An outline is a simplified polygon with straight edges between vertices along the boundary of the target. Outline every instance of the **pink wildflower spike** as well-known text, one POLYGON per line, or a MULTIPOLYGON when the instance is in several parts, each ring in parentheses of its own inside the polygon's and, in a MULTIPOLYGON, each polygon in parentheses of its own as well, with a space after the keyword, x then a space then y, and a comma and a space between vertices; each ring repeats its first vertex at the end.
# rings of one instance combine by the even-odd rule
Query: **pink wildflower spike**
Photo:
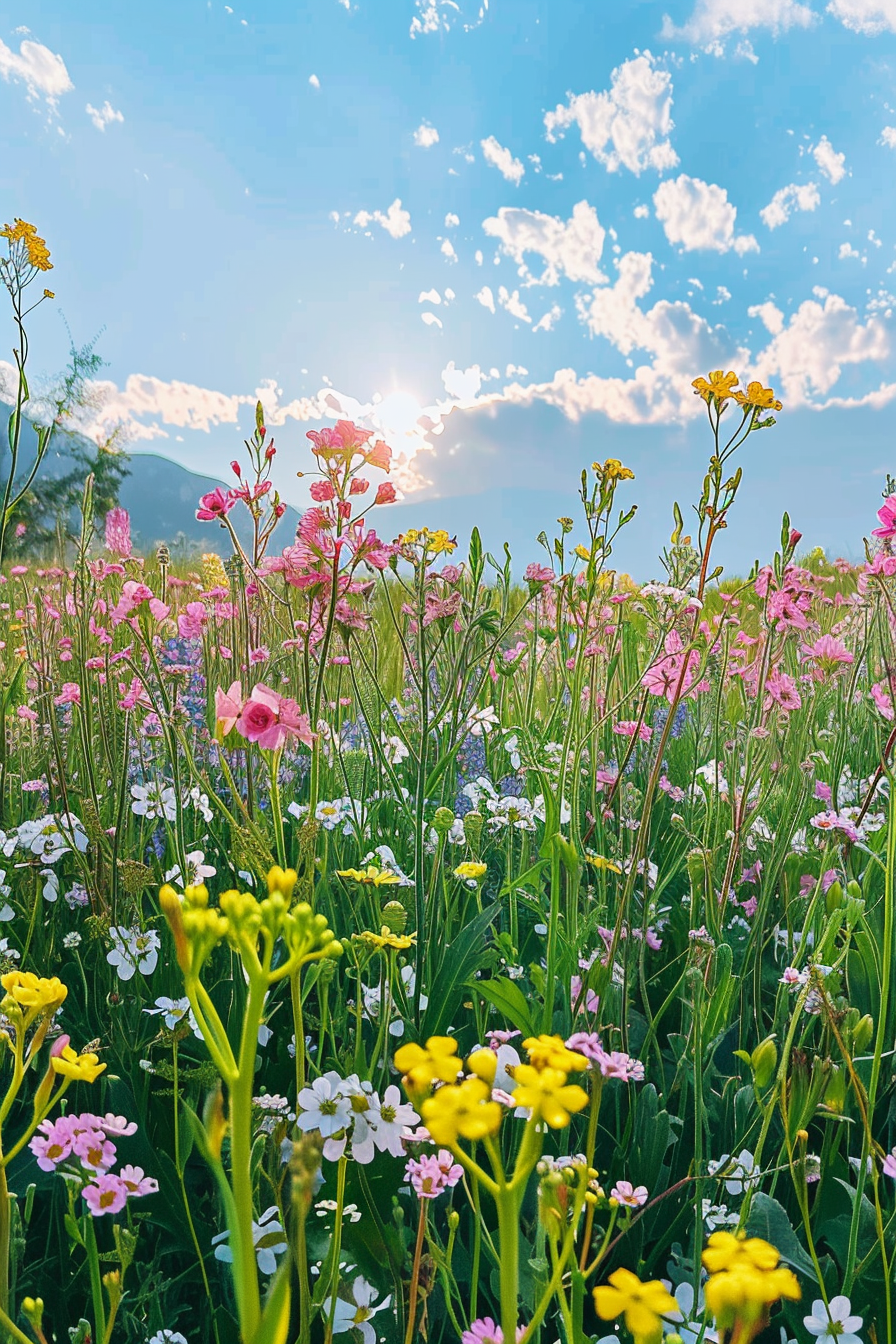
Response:
POLYGON ((67 682, 63 684, 60 694, 54 698, 54 703, 58 706, 62 706, 70 704, 81 705, 81 687, 76 683, 67 682))
POLYGON ((888 540, 896 537, 896 494, 887 498, 877 514, 881 526, 872 530, 872 535, 883 540, 888 540))
POLYGON ((121 507, 115 507, 105 516, 105 546, 110 552, 123 558, 130 557, 132 549, 130 529, 130 519, 128 511, 121 507))

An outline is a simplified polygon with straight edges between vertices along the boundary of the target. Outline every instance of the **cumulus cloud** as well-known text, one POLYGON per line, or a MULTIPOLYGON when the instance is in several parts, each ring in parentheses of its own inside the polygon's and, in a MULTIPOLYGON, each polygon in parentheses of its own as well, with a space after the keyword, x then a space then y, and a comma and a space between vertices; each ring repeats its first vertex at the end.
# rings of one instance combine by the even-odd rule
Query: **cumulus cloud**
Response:
POLYGON ((509 149, 502 147, 493 135, 481 141, 481 148, 486 162, 498 169, 506 180, 518 185, 524 175, 525 171, 523 163, 514 157, 509 149))
POLYGON ((733 32, 745 33, 754 28, 768 28, 775 34, 793 27, 807 28, 817 18, 811 8, 797 0, 746 0, 698 0, 691 16, 681 27, 676 27, 668 15, 664 17, 662 37, 667 40, 683 39, 696 45, 704 45, 713 54, 722 54, 723 40, 733 32))
POLYGON ((578 124, 583 144, 611 172, 623 167, 637 175, 648 167, 661 171, 675 167, 679 161, 668 137, 673 127, 671 115, 672 81, 667 71, 659 68, 649 51, 619 65, 611 74, 611 90, 568 95, 568 101, 545 115, 546 138, 553 142, 574 124, 578 124))
POLYGON ((120 390, 112 381, 97 380, 91 384, 86 406, 73 427, 98 441, 106 440, 119 426, 125 425, 131 439, 146 440, 168 437, 165 425, 208 433, 214 425, 237 424, 240 406, 255 402, 252 396, 231 395, 179 381, 166 382, 152 376, 132 374, 120 390))
POLYGON ((896 32, 896 0, 831 0, 826 10, 848 28, 863 35, 874 35, 887 31, 896 32))
POLYGON ((424 122, 415 131, 413 135, 413 140, 415 145, 424 149, 429 148, 439 142, 439 134, 436 128, 424 122))
POLYGON ((891 149, 896 148, 896 127, 888 127, 883 128, 881 134, 880 143, 891 149))
POLYGON ((34 100, 43 99, 51 109, 55 109, 60 96, 73 90, 74 86, 70 78, 62 56, 54 53, 44 45, 26 39, 20 44, 19 53, 15 52, 0 40, 0 74, 6 82, 14 81, 24 83, 29 97, 34 100))
POLYGON ((489 286, 483 286, 474 297, 480 304, 494 314, 496 310, 493 292, 489 286))
POLYGON ((453 263, 458 261, 456 252, 453 245, 449 239, 443 239, 441 243, 440 252, 448 261, 453 263))
POLYGON ((459 226, 460 222, 459 216, 450 212, 445 217, 445 227, 450 228, 459 226))
POLYGON ((653 196, 656 216, 662 222, 667 239, 674 245, 680 245, 685 251, 710 250, 723 253, 733 249, 739 254, 759 249, 754 235, 735 235, 736 207, 728 201, 727 191, 719 186, 682 174, 675 179, 663 182, 653 196))
POLYGON ((114 109, 107 99, 99 110, 88 102, 85 110, 97 130, 104 131, 107 126, 115 122, 120 123, 124 122, 123 114, 118 110, 114 109))
POLYGON ((415 0, 416 13, 412 20, 409 31, 411 37, 449 31, 455 23, 460 22, 465 31, 470 31, 482 23, 488 12, 489 0, 480 0, 478 6, 474 3, 465 3, 461 0, 415 0))
POLYGON ((601 258, 606 234, 593 207, 584 199, 575 205, 569 220, 522 208, 502 207, 496 216, 483 221, 483 232, 499 241, 502 251, 517 263, 520 275, 526 284, 557 285, 562 274, 571 280, 598 283, 604 278, 598 264, 601 258), (539 278, 532 277, 524 261, 527 252, 543 257, 545 267, 539 278))
POLYGON ((777 191, 767 206, 760 210, 760 217, 768 228, 772 230, 784 224, 794 211, 814 211, 820 203, 820 194, 815 183, 810 182, 803 184, 791 183, 777 191))
POLYGON ((428 291, 421 292, 418 298, 418 303, 429 302, 438 305, 442 302, 440 292, 434 288, 428 291))
POLYGON ((848 242, 844 242, 839 246, 838 259, 859 259, 861 254, 848 242))
POLYGON ((837 294, 827 294, 822 303, 813 299, 804 301, 765 349, 756 357, 755 366, 758 375, 767 383, 773 383, 788 406, 811 405, 831 390, 839 379, 844 366, 885 360, 890 355, 890 341, 884 325, 874 316, 863 324, 854 308, 837 294))
POLYGON ((832 184, 836 185, 846 175, 845 162, 845 154, 836 152, 827 137, 823 135, 818 143, 810 150, 820 170, 832 184))
POLYGON ((439 317, 430 311, 426 311, 421 314, 421 318, 424 323, 428 325, 435 326, 441 329, 443 325, 439 317))
POLYGON ((532 332, 545 331, 551 331, 562 315, 562 309, 556 304, 533 325, 532 332))
POLYGON ((311 74, 308 81, 309 85, 315 89, 319 89, 321 88, 319 77, 315 74, 311 74))
POLYGON ((525 304, 520 298, 518 289, 510 293, 505 286, 500 286, 498 292, 498 302, 512 317, 531 325, 532 319, 525 304))
POLYGON ((747 311, 749 317, 759 317, 769 332, 774 335, 779 334, 784 328, 784 314, 772 301, 767 301, 761 304, 750 306, 747 311))
POLYGON ((411 230, 410 212, 402 209, 400 198, 396 198, 385 213, 378 210, 371 212, 364 210, 358 212, 354 218, 354 224, 362 228, 367 228, 371 222, 377 223, 394 239, 398 239, 407 235, 411 230))

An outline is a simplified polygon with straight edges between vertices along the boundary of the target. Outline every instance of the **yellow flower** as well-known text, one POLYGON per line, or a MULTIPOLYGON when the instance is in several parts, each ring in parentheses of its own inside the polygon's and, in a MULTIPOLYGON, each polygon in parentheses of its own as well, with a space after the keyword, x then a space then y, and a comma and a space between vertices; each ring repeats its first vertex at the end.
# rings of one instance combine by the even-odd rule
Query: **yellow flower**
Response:
POLYGON ((362 870, 351 868, 344 870, 337 870, 337 875, 354 881, 362 885, 368 885, 376 887, 387 885, 397 884, 400 880, 398 876, 387 869, 381 869, 369 864, 366 869, 362 870))
POLYGON ((530 1064, 539 1069, 547 1067, 566 1073, 588 1069, 588 1061, 585 1056, 567 1048, 559 1035, 542 1034, 537 1037, 526 1038, 523 1042, 523 1048, 528 1052, 530 1064))
POLYGON ((435 1080, 453 1084, 460 1072, 461 1062, 457 1055, 457 1041, 450 1037, 429 1037, 424 1047, 416 1043, 409 1043, 399 1048, 394 1057, 395 1066, 405 1076, 406 1084, 417 1090, 429 1088, 435 1080))
POLYGON ((55 298, 55 293, 48 289, 44 289, 43 294, 44 299, 51 299, 55 298))
POLYGON ((497 1070, 497 1055, 489 1048, 483 1047, 471 1053, 467 1060, 467 1068, 491 1087, 494 1083, 497 1070))
POLYGON ((606 480, 631 480, 635 479, 634 471, 624 466, 619 459, 608 458, 602 466, 599 462, 592 463, 592 469, 606 480))
POLYGON ((37 233, 36 227, 16 217, 13 227, 7 224, 0 232, 0 237, 6 237, 13 246, 17 243, 23 243, 29 264, 38 270, 45 271, 53 268, 49 259, 50 255, 45 242, 37 233))
POLYGON ((78 1081, 93 1082, 107 1067, 105 1063, 101 1063, 96 1054, 88 1052, 80 1055, 68 1044, 63 1049, 59 1055, 51 1057, 50 1063, 54 1072, 65 1077, 78 1081))
POLYGON ((750 381, 745 392, 739 391, 733 394, 736 401, 740 406, 778 411, 782 409, 782 403, 775 398, 774 391, 770 388, 765 388, 759 381, 750 381))
POLYGON ((733 372, 724 373, 721 369, 710 372, 708 381, 701 376, 691 382, 696 394, 709 404, 714 398, 719 405, 735 395, 734 389, 738 381, 738 376, 733 372))
POLYGON ((731 1269, 743 1264, 761 1271, 773 1270, 779 1263, 780 1255, 776 1248, 762 1239, 739 1237, 728 1231, 716 1231, 709 1238, 702 1257, 704 1267, 712 1274, 731 1269))
POLYGON ((405 545, 422 545, 424 551, 434 555, 453 552, 457 546, 457 538, 450 538, 447 531, 443 529, 433 530, 425 527, 421 529, 411 529, 398 537, 399 543, 405 545))
POLYGON ((39 977, 30 972, 12 971, 0 977, 0 983, 7 995, 21 1008, 33 1013, 52 1011, 61 1006, 67 996, 67 988, 57 977, 47 978, 39 977))
POLYGON ((488 866, 484 863, 471 861, 463 861, 453 870, 454 876, 461 880, 478 880, 486 874, 488 866))
POLYGON ((589 561, 591 558, 591 550, 580 544, 574 548, 574 553, 576 556, 584 561, 589 561))
POLYGON ((392 933, 387 926, 383 924, 380 935, 367 930, 356 936, 358 940, 377 949, 389 948, 396 950, 407 950, 416 943, 416 934, 402 935, 392 933))
POLYGON ((585 854, 585 861, 597 869, 609 871, 619 874, 623 871, 620 866, 603 856, 585 854))
POLYGON ((744 1263, 731 1270, 711 1275, 705 1286, 705 1301, 719 1328, 725 1330, 735 1325, 754 1325, 766 1317, 766 1309, 783 1298, 797 1302, 801 1296, 799 1285, 792 1271, 784 1267, 763 1271, 744 1263))
POLYGON ((538 1069, 530 1065, 520 1065, 514 1068, 515 1089, 513 1095, 515 1104, 531 1110, 535 1118, 544 1120, 547 1125, 556 1129, 564 1127, 569 1123, 571 1114, 582 1110, 588 1103, 588 1095, 580 1086, 567 1083, 567 1075, 564 1071, 548 1067, 538 1069))
POLYGON ((676 1301, 659 1280, 653 1280, 643 1283, 629 1270, 621 1268, 609 1276, 609 1282, 594 1289, 594 1300, 597 1313, 601 1320, 608 1321, 624 1314, 625 1325, 634 1338, 636 1344, 658 1344, 662 1337, 662 1315, 680 1314, 676 1301))
POLYGON ((423 1123, 429 1131, 436 1144, 455 1145, 459 1136, 472 1140, 478 1140, 497 1132, 501 1124, 502 1112, 500 1105, 491 1100, 491 1089, 485 1081, 477 1077, 466 1079, 458 1085, 442 1087, 422 1103, 420 1110, 423 1123))

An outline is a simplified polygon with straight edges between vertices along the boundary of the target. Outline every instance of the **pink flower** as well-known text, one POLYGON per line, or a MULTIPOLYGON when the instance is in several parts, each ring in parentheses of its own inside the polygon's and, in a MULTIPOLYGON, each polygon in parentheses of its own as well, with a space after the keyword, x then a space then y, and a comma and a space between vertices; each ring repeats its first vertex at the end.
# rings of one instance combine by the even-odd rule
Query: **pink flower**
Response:
POLYGON ((882 1168, 883 1174, 896 1179, 896 1149, 893 1149, 884 1160, 882 1168))
POLYGON ((832 791, 830 786, 823 781, 819 780, 815 782, 814 794, 815 798, 828 803, 832 801, 832 791))
POLYGON ((145 1176, 142 1168, 126 1164, 120 1171, 119 1178, 125 1185, 130 1196, 143 1196, 158 1193, 158 1181, 153 1178, 145 1176))
POLYGON ((896 537, 896 494, 887 498, 877 514, 881 526, 872 530, 872 535, 884 540, 888 540, 896 537))
POLYGON ((848 651, 842 642, 828 634, 821 637, 811 645, 804 645, 802 651, 804 658, 817 662, 823 671, 834 671, 839 664, 849 665, 853 663, 854 657, 852 653, 848 651))
POLYGON ((580 975, 572 975, 570 983, 570 990, 571 1006, 574 1012, 596 1013, 599 1006, 599 997, 595 991, 589 988, 583 993, 583 981, 580 975))
POLYGON ((628 1181, 621 1180, 616 1183, 610 1193, 610 1197, 616 1199, 618 1203, 627 1207, 636 1208, 640 1207, 646 1203, 648 1196, 647 1187, 642 1185, 635 1187, 628 1181))
POLYGON ((81 1192, 92 1215, 98 1217, 109 1213, 114 1214, 120 1212, 125 1206, 128 1196, 128 1187, 119 1176, 108 1174, 99 1174, 93 1183, 86 1185, 81 1192))
POLYGON ((463 1168, 455 1162, 451 1153, 442 1148, 437 1155, 422 1155, 419 1160, 410 1159, 406 1165, 405 1176, 411 1183, 419 1198, 435 1199, 445 1190, 454 1186, 460 1181, 463 1175, 463 1168))
POLYGON ((363 494, 367 492, 369 488, 369 481, 360 477, 354 477, 351 482, 349 492, 351 496, 363 494))
POLYGON ((336 493, 335 488, 331 482, 326 480, 319 480, 312 483, 310 490, 311 498, 316 502, 322 503, 330 501, 334 498, 336 493))
POLYGON ((777 669, 766 681, 766 708, 770 708, 770 702, 774 702, 786 713, 800 709, 802 702, 793 677, 777 669))
POLYGON ((253 689, 244 704, 236 724, 237 731, 249 741, 255 742, 264 750, 280 750, 289 737, 296 737, 307 745, 312 745, 314 738, 307 715, 302 714, 295 701, 281 696, 260 682, 253 689))
MULTIPOLYGON (((365 453, 365 460, 368 466, 375 467, 388 472, 390 468, 392 449, 383 440, 377 440, 373 448, 365 453)), ((392 502, 386 500, 376 502, 392 502)))
POLYGON ((227 692, 217 687, 215 694, 216 732, 219 737, 225 737, 234 727, 242 712, 242 701, 241 684, 238 680, 233 682, 227 692))
POLYGON ((100 1171, 106 1170, 113 1165, 116 1157, 116 1149, 101 1130, 89 1128, 76 1133, 73 1139, 72 1150, 81 1160, 81 1165, 86 1169, 100 1171))
POLYGON ((63 684, 60 694, 54 698, 54 703, 59 706, 70 704, 81 705, 81 691, 80 686, 76 683, 67 682, 63 684))
POLYGON ((218 486, 215 490, 202 496, 196 514, 197 520, 210 521, 223 518, 234 506, 236 499, 230 492, 218 486))
MULTIPOLYGON (((464 1331, 461 1338, 461 1344, 504 1344, 504 1337, 502 1329, 491 1317, 484 1317, 471 1322, 470 1328, 464 1331)), ((517 1341, 521 1340, 527 1331, 525 1325, 518 1325, 516 1335, 517 1341)))
POLYGON ((540 584, 552 583, 556 576, 554 571, 550 568, 535 562, 528 565, 524 573, 524 578, 527 583, 540 584))
POLYGON ((33 1137, 29 1144, 30 1149, 36 1158, 38 1167, 45 1172, 55 1171, 57 1165, 71 1154, 73 1137, 72 1121, 70 1117, 61 1117, 54 1122, 45 1119, 38 1127, 40 1134, 33 1137))
POLYGON ((870 687, 870 693, 876 707, 885 719, 892 721, 894 717, 894 712, 892 700, 888 687, 882 682, 878 682, 870 687))
POLYGON ((395 487, 389 482, 384 482, 379 485, 374 501, 374 505, 383 505, 392 503, 396 501, 397 495, 395 487))
POLYGON ((621 721, 613 725, 613 732, 618 735, 631 738, 637 735, 640 740, 647 742, 651 740, 653 730, 648 725, 634 721, 621 721))
POLYGON ((130 518, 127 510, 121 507, 115 507, 108 512, 105 518, 105 546, 108 551, 127 559, 131 554, 132 546, 130 530, 130 518))
POLYGON ((201 638, 204 626, 209 618, 203 602, 194 601, 187 604, 183 613, 178 616, 178 632, 182 638, 201 638))

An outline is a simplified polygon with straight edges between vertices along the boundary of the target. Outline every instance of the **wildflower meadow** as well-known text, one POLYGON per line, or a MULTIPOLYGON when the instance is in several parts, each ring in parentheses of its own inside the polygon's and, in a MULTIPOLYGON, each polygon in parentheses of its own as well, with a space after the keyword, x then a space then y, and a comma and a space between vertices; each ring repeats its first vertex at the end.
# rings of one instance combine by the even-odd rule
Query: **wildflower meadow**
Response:
POLYGON ((73 540, 60 533, 41 559, 17 555, 18 515, 67 416, 77 367, 44 420, 29 421, 28 330, 51 258, 35 227, 16 219, 0 267, 17 333, 0 542, 0 1016, 0 1337, 85 1344, 415 1344, 611 1344, 893 1341, 896 1198, 895 791, 896 485, 871 501, 863 564, 807 553, 785 514, 778 551, 744 577, 727 577, 716 562, 719 531, 738 526, 737 494, 756 433, 788 434, 773 390, 720 370, 693 379, 706 410, 707 469, 692 509, 675 506, 659 582, 637 583, 614 568, 614 544, 634 519, 637 482, 620 460, 582 464, 579 519, 561 518, 521 565, 485 552, 476 525, 455 539, 425 515, 419 528, 392 535, 391 447, 346 419, 312 432, 296 471, 312 480, 295 538, 272 544, 284 506, 270 479, 277 449, 259 404, 254 431, 221 486, 196 501, 210 541, 200 564, 133 552, 127 512, 112 506, 98 525, 89 475, 73 540), (22 457, 25 424, 36 425, 37 452, 22 457))

